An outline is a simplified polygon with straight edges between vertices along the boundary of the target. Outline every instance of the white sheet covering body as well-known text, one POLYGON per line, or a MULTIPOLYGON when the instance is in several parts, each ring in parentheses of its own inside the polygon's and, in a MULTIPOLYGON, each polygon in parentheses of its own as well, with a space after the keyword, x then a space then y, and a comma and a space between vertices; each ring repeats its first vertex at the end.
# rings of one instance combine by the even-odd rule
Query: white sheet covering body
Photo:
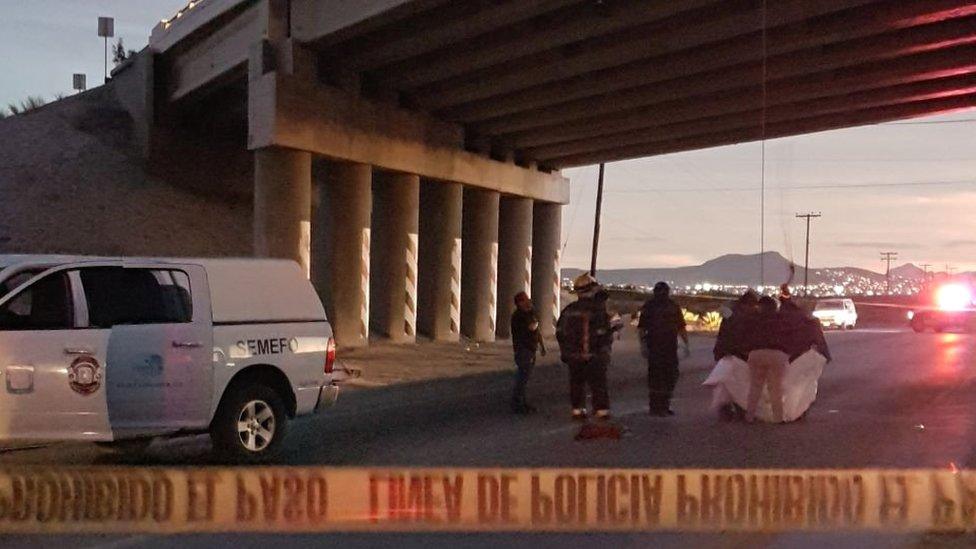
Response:
MULTIPOLYGON (((784 421, 793 421, 799 418, 816 399, 819 379, 827 360, 815 350, 811 349, 788 365, 783 375, 784 421)), ((733 403, 745 409, 747 405, 750 382, 749 364, 737 357, 729 356, 719 360, 703 385, 713 386, 712 408, 716 411, 722 406, 733 403)), ((757 418, 765 422, 773 422, 773 416, 768 389, 764 387, 756 414, 757 418)))

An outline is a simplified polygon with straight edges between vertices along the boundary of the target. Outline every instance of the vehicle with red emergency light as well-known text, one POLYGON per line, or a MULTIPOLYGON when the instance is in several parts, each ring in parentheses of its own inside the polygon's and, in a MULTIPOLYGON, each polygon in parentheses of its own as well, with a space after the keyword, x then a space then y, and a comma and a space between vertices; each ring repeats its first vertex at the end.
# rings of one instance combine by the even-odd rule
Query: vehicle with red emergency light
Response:
POLYGON ((976 332, 976 292, 971 282, 962 279, 956 280, 931 281, 923 288, 919 295, 922 305, 911 310, 907 314, 910 325, 915 332, 921 333, 928 329, 932 329, 937 332, 953 329, 962 329, 976 332))
POLYGON ((258 259, 149 259, 48 256, 0 256, 0 441, 89 441, 131 449, 147 446, 153 437, 209 432, 216 450, 236 461, 264 461, 279 450, 291 418, 322 411, 336 402, 338 388, 334 381, 335 346, 330 325, 318 295, 296 262, 258 259))

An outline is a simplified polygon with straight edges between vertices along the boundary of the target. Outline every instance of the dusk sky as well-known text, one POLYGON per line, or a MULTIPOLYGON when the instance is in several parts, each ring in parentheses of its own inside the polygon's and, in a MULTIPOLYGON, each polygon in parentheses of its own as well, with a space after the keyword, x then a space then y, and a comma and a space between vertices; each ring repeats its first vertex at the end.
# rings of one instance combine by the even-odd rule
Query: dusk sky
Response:
MULTIPOLYGON (((813 222, 812 266, 856 266, 881 271, 880 251, 899 251, 898 264, 909 261, 976 271, 976 112, 970 111, 938 117, 863 127, 769 141, 766 145, 766 248, 803 262, 804 224, 793 216, 798 212, 823 212, 823 217, 813 222)), ((741 145, 614 163, 607 166, 600 267, 660 267, 696 264, 725 253, 754 253, 759 251, 761 159, 759 143, 741 145)), ((98 15, 115 16, 117 34, 130 49, 142 49, 154 24, 183 6, 186 0, 0 0, 0 52, 0 106, 35 94, 50 100, 56 93, 70 93, 72 72, 86 72, 90 87, 101 83, 103 41, 95 35, 98 15)), ((584 266, 589 260, 597 167, 566 170, 573 183, 572 203, 564 209, 564 266, 584 266)))

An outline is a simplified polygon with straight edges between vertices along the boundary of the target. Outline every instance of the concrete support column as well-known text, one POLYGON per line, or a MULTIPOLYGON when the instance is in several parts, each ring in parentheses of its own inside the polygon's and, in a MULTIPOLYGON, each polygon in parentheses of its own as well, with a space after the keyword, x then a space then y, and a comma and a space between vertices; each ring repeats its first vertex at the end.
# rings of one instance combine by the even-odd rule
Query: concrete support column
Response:
POLYGON ((420 238, 418 305, 419 310, 418 327, 419 332, 437 341, 458 341, 460 335, 462 226, 462 188, 460 184, 435 181, 423 181, 420 190, 420 207, 421 215, 419 220, 420 238))
POLYGON ((477 341, 486 342, 494 341, 497 317, 497 280, 499 193, 475 188, 465 188, 463 196, 462 239, 461 330, 464 335, 477 341))
POLYGON ((254 173, 253 242, 255 256, 292 259, 299 262, 306 274, 309 273, 311 201, 311 153, 279 148, 266 148, 255 151, 254 173))
POLYGON ((374 331, 389 337, 394 342, 408 343, 415 341, 417 326, 418 236, 419 200, 419 176, 399 173, 376 173, 373 183, 372 241, 371 309, 371 324, 374 331))
POLYGON ((311 278, 324 303, 338 344, 343 347, 362 346, 368 344, 369 326, 371 218, 372 200, 371 180, 372 170, 368 165, 338 162, 322 162, 316 165, 316 197, 313 215, 312 259, 311 278))
POLYGON ((560 263, 561 241, 561 205, 553 203, 535 202, 533 209, 532 236, 532 298, 541 325, 542 335, 549 336, 555 334, 555 324, 561 311, 560 296, 561 282, 560 263))
POLYGON ((504 197, 500 199, 499 221, 498 298, 498 319, 496 333, 498 338, 507 339, 511 336, 509 320, 514 309, 513 296, 522 291, 531 295, 533 215, 533 200, 528 198, 512 197, 504 197))

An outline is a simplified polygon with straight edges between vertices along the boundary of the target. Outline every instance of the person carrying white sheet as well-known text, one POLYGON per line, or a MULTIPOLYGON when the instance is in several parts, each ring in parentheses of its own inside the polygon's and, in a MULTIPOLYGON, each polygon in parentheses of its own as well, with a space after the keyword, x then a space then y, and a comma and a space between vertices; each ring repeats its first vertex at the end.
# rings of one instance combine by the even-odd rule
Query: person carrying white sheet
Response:
POLYGON ((775 299, 769 296, 763 296, 759 302, 759 311, 748 325, 748 363, 750 374, 750 386, 747 401, 745 420, 749 423, 754 422, 759 401, 764 387, 768 390, 774 422, 779 423, 783 421, 783 392, 782 379, 789 361, 789 355, 786 351, 789 347, 787 340, 791 338, 790 327, 786 325, 778 310, 778 305, 775 299))

